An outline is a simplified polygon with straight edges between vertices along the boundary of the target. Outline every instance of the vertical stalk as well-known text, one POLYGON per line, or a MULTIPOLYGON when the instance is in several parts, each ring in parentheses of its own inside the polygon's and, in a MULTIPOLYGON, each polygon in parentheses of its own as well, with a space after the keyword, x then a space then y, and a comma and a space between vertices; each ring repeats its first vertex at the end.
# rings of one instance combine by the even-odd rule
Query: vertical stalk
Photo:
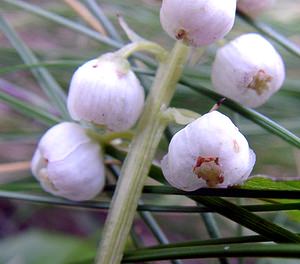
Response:
POLYGON ((181 75, 188 53, 189 48, 178 41, 167 58, 161 63, 149 95, 148 95, 144 110, 136 130, 136 135, 133 140, 128 154, 121 171, 121 176, 119 180, 112 200, 111 207, 104 228, 102 239, 98 251, 97 264, 116 264, 121 262, 125 245, 133 220, 137 206, 139 197, 141 196, 143 186, 162 135, 165 128, 165 123, 161 120, 160 115, 161 108, 168 106, 173 96, 177 82, 181 75))

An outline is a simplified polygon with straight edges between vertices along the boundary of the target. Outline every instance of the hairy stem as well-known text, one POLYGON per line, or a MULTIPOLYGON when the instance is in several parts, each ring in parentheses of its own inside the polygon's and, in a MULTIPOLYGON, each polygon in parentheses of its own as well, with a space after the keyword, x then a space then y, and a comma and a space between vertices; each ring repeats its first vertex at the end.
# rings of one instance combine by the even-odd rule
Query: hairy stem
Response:
POLYGON ((112 264, 120 263, 128 234, 133 221, 139 198, 141 194, 144 183, 165 127, 165 123, 160 119, 160 112, 162 108, 168 106, 174 93, 177 82, 182 72, 188 53, 188 48, 178 41, 167 59, 161 63, 149 95, 147 99, 144 111, 137 127, 136 134, 132 142, 130 150, 122 168, 121 175, 117 185, 117 188, 114 194, 110 210, 105 224, 101 243, 98 250, 97 264, 112 264))

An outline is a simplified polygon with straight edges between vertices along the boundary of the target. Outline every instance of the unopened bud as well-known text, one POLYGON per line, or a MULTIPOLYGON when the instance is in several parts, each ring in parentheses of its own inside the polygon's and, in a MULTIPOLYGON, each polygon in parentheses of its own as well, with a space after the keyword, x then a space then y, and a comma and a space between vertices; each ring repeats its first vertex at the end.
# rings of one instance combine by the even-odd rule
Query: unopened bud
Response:
POLYGON ((248 143, 244 136, 241 134, 228 117, 216 111, 213 111, 199 118, 175 134, 170 143, 168 152, 162 160, 161 165, 164 176, 171 185, 179 189, 187 191, 193 191, 205 187, 226 187, 241 184, 247 179, 251 172, 255 162, 255 154, 249 147, 248 143))
POLYGON ((46 191, 58 196, 77 201, 89 200, 94 197, 103 189, 105 181, 105 176, 103 159, 99 145, 93 142, 86 134, 84 129, 76 123, 63 122, 53 127, 48 130, 41 139, 32 159, 31 168, 33 174, 39 181, 41 185, 46 191))

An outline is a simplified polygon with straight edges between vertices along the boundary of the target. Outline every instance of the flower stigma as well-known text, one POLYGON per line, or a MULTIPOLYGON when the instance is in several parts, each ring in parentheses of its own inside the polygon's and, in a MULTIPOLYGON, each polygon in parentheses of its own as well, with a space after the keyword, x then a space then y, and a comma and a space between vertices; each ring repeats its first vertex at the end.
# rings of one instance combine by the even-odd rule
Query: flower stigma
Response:
POLYGON ((197 159, 196 164, 193 168, 193 172, 196 174, 198 178, 201 178, 206 181, 207 185, 207 186, 211 188, 216 187, 217 184, 223 183, 224 179, 219 162, 219 158, 217 157, 205 157, 199 156, 197 159))

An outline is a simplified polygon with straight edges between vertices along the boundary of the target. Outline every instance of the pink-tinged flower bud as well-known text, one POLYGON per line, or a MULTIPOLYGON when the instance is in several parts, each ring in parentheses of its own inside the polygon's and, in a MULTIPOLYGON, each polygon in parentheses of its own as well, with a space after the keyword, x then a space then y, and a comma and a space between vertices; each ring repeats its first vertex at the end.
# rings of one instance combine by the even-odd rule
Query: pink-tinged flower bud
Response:
POLYGON ((103 159, 100 147, 89 138, 82 127, 74 123, 64 122, 53 127, 48 130, 41 139, 32 159, 31 168, 33 174, 40 183, 44 190, 52 194, 66 198, 70 200, 79 201, 88 200, 94 197, 103 189, 105 181, 105 175, 103 159))
POLYGON ((162 160, 161 165, 164 176, 171 185, 179 189, 186 191, 193 191, 205 187, 226 187, 243 183, 247 179, 251 172, 255 162, 255 154, 249 147, 246 139, 238 130, 228 117, 216 111, 213 111, 199 118, 175 134, 170 143, 168 153, 162 160))
POLYGON ((213 86, 217 92, 242 104, 249 107, 257 107, 265 103, 283 84, 285 77, 285 70, 284 63, 280 55, 266 39, 259 35, 254 33, 245 34, 237 38, 218 50, 212 68, 212 75, 211 75, 213 86))
POLYGON ((244 13, 250 16, 254 17, 258 15, 264 11, 269 9, 274 3, 276 1, 272 0, 238 0, 237 5, 238 9, 244 13))
POLYGON ((106 126, 109 130, 116 131, 123 131, 132 127, 136 122, 142 111, 144 103, 144 91, 139 81, 135 75, 130 69, 129 63, 124 59, 115 57, 111 54, 106 54, 99 59, 95 59, 87 62, 76 70, 73 76, 70 87, 67 104, 71 117, 75 120, 83 120, 106 126))
POLYGON ((223 38, 231 29, 234 23, 236 7, 236 0, 183 0, 163 0, 160 12, 160 20, 163 28, 173 39, 181 40, 188 45, 197 47, 211 44, 216 41, 223 38))

